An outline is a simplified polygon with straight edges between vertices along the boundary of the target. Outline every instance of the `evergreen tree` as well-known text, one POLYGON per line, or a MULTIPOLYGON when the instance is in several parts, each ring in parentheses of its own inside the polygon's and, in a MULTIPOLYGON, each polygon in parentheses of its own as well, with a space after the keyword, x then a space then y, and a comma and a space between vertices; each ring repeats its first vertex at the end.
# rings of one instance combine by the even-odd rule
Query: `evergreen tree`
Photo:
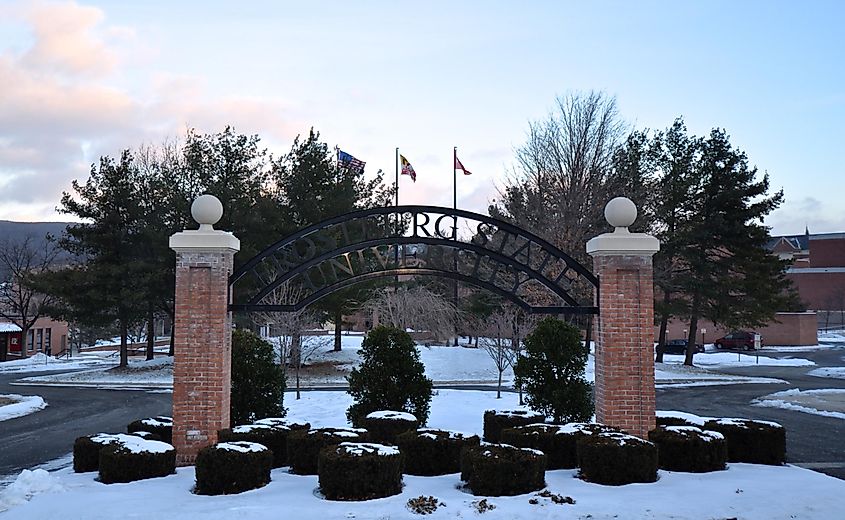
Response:
POLYGON ((371 412, 382 410, 406 411, 414 415, 422 426, 427 422, 432 394, 432 381, 424 375, 424 368, 414 342, 408 333, 393 327, 379 326, 372 329, 363 341, 360 353, 362 364, 352 371, 347 378, 349 385, 349 393, 355 402, 347 411, 347 418, 354 425, 360 425, 362 420, 371 412))
POLYGON ((230 421, 232 425, 248 424, 258 419, 270 417, 283 417, 286 412, 283 406, 285 380, 283 368, 276 362, 273 346, 251 332, 237 329, 232 334, 232 354, 230 421))
POLYGON ((558 319, 549 317, 540 321, 536 327, 525 339, 525 351, 514 366, 515 383, 524 387, 528 404, 533 409, 553 418, 555 423, 588 421, 593 413, 590 385, 585 378, 585 368, 589 353, 589 347, 582 342, 580 332, 577 328, 558 319))

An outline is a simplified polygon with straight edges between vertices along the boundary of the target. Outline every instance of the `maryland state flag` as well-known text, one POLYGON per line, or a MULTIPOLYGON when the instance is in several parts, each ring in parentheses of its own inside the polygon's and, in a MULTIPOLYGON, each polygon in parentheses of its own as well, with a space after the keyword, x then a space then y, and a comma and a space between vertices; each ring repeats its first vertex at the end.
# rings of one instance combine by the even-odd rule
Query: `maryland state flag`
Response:
POLYGON ((402 155, 400 155, 401 171, 401 175, 409 175, 414 183, 416 179, 416 174, 414 169, 408 160, 402 155))

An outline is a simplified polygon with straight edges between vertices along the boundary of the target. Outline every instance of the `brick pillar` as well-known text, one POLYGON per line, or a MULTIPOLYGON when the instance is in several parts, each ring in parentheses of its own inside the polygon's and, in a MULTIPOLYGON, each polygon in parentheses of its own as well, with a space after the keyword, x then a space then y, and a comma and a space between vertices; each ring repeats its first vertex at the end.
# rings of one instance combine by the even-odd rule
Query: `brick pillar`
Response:
POLYGON ((653 280, 652 257, 659 249, 659 240, 647 234, 631 233, 627 229, 636 218, 636 208, 630 200, 619 197, 611 201, 605 208, 605 215, 608 221, 617 230, 595 237, 587 243, 587 252, 593 257, 594 271, 600 280, 595 357, 595 387, 596 417, 598 422, 619 427, 636 436, 647 439, 647 432, 655 427, 654 351, 653 344, 653 280))
POLYGON ((170 239, 170 246, 176 253, 176 272, 173 413, 173 444, 177 452, 177 465, 192 465, 200 448, 217 442, 217 430, 229 427, 230 412, 231 362, 231 314, 228 310, 229 297, 228 278, 232 271, 234 253, 239 250, 239 240, 229 233, 214 230, 212 226, 222 215, 222 206, 217 198, 204 194, 193 203, 192 214, 200 225, 200 230, 175 233, 170 239))

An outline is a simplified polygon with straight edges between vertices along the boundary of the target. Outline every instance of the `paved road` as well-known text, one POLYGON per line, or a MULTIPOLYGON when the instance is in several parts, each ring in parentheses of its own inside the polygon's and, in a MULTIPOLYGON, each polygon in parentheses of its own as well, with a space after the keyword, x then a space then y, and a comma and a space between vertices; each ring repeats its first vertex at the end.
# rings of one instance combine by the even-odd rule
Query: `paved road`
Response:
POLYGON ((707 416, 728 417, 742 417, 775 421, 785 426, 787 433, 787 458, 788 462, 808 467, 845 480, 845 420, 781 409, 752 406, 750 401, 768 394, 794 388, 802 390, 832 388, 845 388, 845 380, 810 376, 806 373, 820 366, 845 366, 845 349, 830 349, 803 353, 784 353, 764 352, 768 357, 800 357, 812 360, 819 366, 805 367, 770 367, 758 366, 719 370, 737 375, 768 377, 786 380, 792 384, 755 384, 708 386, 685 388, 657 388, 657 408, 663 410, 680 410, 707 416))
POLYGON ((128 423, 136 419, 157 415, 169 415, 171 408, 171 395, 162 393, 53 387, 17 386, 8 384, 19 378, 42 374, 38 373, 0 374, 0 394, 12 393, 26 395, 39 395, 49 404, 44 410, 22 417, 0 422, 0 477, 61 457, 72 451, 73 441, 79 436, 102 432, 124 432, 128 423))

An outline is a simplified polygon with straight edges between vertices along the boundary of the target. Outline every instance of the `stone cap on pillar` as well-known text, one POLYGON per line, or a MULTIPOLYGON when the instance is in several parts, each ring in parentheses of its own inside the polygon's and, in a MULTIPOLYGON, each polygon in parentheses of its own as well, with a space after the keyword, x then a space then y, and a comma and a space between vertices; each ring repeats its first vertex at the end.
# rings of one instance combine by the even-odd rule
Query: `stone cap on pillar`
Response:
POLYGON ((616 197, 607 204, 604 211, 607 222, 615 228, 614 232, 603 234, 593 238, 587 242, 586 249, 587 253, 592 256, 613 255, 628 255, 651 256, 660 250, 660 242, 656 237, 643 233, 629 233, 628 228, 635 220, 637 216, 637 209, 635 205, 630 199, 623 197, 616 197))
POLYGON ((240 248, 240 241, 231 233, 214 229, 213 225, 219 221, 223 214, 223 206, 219 199, 208 193, 196 198, 191 207, 192 218, 201 225, 198 230, 187 230, 176 233, 169 238, 169 247, 178 252, 186 252, 204 250, 223 250, 237 252, 240 248))

